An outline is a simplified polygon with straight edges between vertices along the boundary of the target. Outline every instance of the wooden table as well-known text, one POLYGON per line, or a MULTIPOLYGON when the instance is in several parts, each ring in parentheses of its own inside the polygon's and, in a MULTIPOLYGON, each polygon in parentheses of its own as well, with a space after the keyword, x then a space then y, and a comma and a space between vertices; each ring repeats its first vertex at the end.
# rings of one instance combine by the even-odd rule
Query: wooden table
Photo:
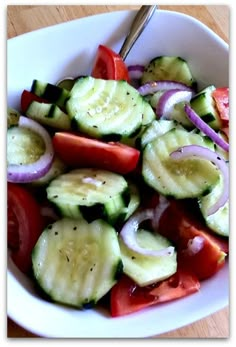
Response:
MULTIPOLYGON (((132 6, 112 6, 108 5, 102 6, 93 5, 79 6, 26 6, 9 6, 7 11, 8 37, 9 38, 37 29, 78 18, 95 14, 117 10, 130 9, 138 9, 140 5, 132 6)), ((195 323, 168 333, 160 335, 157 337, 166 338, 227 338, 229 335, 229 309, 228 307, 210 316, 195 323)), ((184 6, 180 5, 178 6, 159 6, 159 8, 177 11, 190 15, 200 20, 212 29, 224 40, 229 43, 229 8, 226 6, 200 6, 184 6)), ((8 337, 38 337, 15 324, 12 320, 8 319, 7 334, 8 337)))

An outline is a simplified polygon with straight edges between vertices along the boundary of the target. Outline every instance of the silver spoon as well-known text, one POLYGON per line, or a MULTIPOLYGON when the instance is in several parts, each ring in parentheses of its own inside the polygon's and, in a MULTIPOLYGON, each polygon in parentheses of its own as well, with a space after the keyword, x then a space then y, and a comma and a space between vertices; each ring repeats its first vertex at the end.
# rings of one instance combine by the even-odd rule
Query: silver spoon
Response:
MULTIPOLYGON (((157 5, 153 5, 151 6, 147 5, 143 5, 139 10, 133 20, 128 35, 127 35, 123 44, 120 50, 119 54, 122 58, 124 61, 134 44, 141 34, 150 20, 154 13, 157 8, 157 5)), ((57 82, 57 86, 63 86, 64 82, 66 84, 74 83, 72 82, 76 79, 73 77, 67 76, 69 77, 65 77, 57 82)))
POLYGON ((139 10, 134 19, 131 25, 130 31, 129 32, 120 50, 119 55, 125 60, 129 52, 133 46, 136 41, 139 37, 150 20, 154 13, 157 8, 157 5, 147 6, 148 5, 143 5, 139 10))

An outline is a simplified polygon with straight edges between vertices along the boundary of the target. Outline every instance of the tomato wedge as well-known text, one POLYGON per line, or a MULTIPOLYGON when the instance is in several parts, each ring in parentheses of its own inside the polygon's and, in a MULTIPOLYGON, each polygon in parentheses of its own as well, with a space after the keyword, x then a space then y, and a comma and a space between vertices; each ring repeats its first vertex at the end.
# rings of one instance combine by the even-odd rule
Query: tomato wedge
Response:
POLYGON ((130 278, 124 275, 122 277, 116 285, 111 289, 110 306, 111 316, 114 317, 122 316, 139 311, 147 307, 181 298, 199 291, 200 287, 200 283, 196 276, 189 271, 179 268, 176 273, 167 279, 150 286, 140 287, 130 278))
POLYGON ((118 142, 108 142, 108 143, 98 140, 76 135, 72 133, 62 132, 56 132, 52 140, 55 151, 62 160, 67 164, 73 167, 94 167, 113 171, 122 174, 126 174, 134 170, 137 166, 139 160, 140 152, 136 149, 118 142))
POLYGON ((178 201, 172 200, 169 206, 163 214, 160 220, 158 230, 161 234, 173 242, 176 246, 178 254, 178 262, 188 268, 197 276, 199 280, 203 280, 209 278, 222 268, 225 264, 226 256, 228 253, 228 240, 224 238, 212 233, 210 229, 204 224, 198 211, 189 201, 178 201), (187 246, 189 241, 194 239, 197 236, 203 238, 204 243, 202 249, 198 252, 194 254, 187 252, 187 246))
POLYGON ((228 87, 224 87, 222 88, 217 88, 213 91, 212 95, 215 101, 218 112, 219 112, 220 118, 222 122, 222 127, 224 128, 228 127, 229 121, 229 89, 228 87))
POLYGON ((48 103, 50 102, 38 96, 33 93, 26 90, 24 90, 21 95, 21 110, 24 115, 32 101, 36 101, 41 102, 48 103))
POLYGON ((99 45, 95 59, 94 65, 92 71, 91 76, 95 78, 99 78, 109 80, 107 79, 116 80, 124 80, 129 81, 129 76, 128 69, 121 56, 108 47, 104 45, 99 45))
POLYGON ((11 255, 12 259, 16 265, 22 272, 27 273, 31 270, 31 252, 39 237, 42 231, 44 221, 40 211, 40 207, 31 193, 21 186, 13 183, 8 183, 7 187, 8 197, 7 195, 8 213, 8 248, 11 249, 11 255))

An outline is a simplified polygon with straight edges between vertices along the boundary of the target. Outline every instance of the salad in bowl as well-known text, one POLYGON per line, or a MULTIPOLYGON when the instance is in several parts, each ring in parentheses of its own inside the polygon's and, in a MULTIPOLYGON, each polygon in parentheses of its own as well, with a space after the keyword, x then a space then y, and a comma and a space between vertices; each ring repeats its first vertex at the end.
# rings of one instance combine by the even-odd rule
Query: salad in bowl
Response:
MULTIPOLYGON (((64 73, 56 74, 52 81, 51 71, 40 74, 35 71, 36 63, 14 96, 10 70, 7 141, 8 236, 9 286, 17 283, 35 305, 36 313, 46 309, 51 318, 59 312, 59 325, 64 323, 67 316, 84 325, 89 316, 98 325, 93 337, 108 336, 101 327, 102 323, 119 325, 138 320, 140 316, 179 306, 189 305, 219 278, 227 275, 229 222, 229 90, 226 76, 220 81, 197 73, 206 62, 195 60, 191 49, 188 54, 177 45, 170 50, 162 46, 151 50, 151 39, 147 44, 147 54, 135 54, 139 48, 138 41, 125 63, 117 52, 116 46, 110 47, 102 37, 93 39, 95 47, 88 66, 83 60, 80 69, 72 64, 73 78, 63 78, 64 73)), ((157 21, 151 21, 147 35, 164 21, 165 17, 176 15, 161 10, 157 21)), ((206 29, 200 26, 204 38, 221 47, 222 43, 211 36, 206 29)), ((58 327, 51 335, 77 336, 68 326, 65 332, 58 333, 58 327)), ((75 47, 68 42, 68 53, 75 47)), ((10 43, 9 48, 10 68, 12 51, 10 43)), ((52 27, 48 40, 55 35, 52 27)), ((81 29, 89 23, 82 20, 81 29)), ((43 334, 50 335, 44 327, 43 334)), ((42 40, 38 31, 38 43, 42 40)), ((63 30, 72 30, 64 25, 63 30)), ((181 16, 180 20, 190 20, 181 16)), ((222 55, 226 53, 222 45, 222 55)), ((131 14, 124 12, 123 17, 131 14)))

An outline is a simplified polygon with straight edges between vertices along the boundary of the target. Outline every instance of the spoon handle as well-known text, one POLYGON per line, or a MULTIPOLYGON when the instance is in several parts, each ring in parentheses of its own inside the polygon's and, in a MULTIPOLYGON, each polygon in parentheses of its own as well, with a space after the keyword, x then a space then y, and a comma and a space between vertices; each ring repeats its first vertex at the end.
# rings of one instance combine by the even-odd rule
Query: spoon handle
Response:
POLYGON ((156 5, 149 6, 147 5, 143 5, 138 12, 135 17, 133 21, 129 32, 120 50, 119 54, 125 61, 125 59, 129 52, 132 47, 146 26, 154 13, 157 7, 156 5))

